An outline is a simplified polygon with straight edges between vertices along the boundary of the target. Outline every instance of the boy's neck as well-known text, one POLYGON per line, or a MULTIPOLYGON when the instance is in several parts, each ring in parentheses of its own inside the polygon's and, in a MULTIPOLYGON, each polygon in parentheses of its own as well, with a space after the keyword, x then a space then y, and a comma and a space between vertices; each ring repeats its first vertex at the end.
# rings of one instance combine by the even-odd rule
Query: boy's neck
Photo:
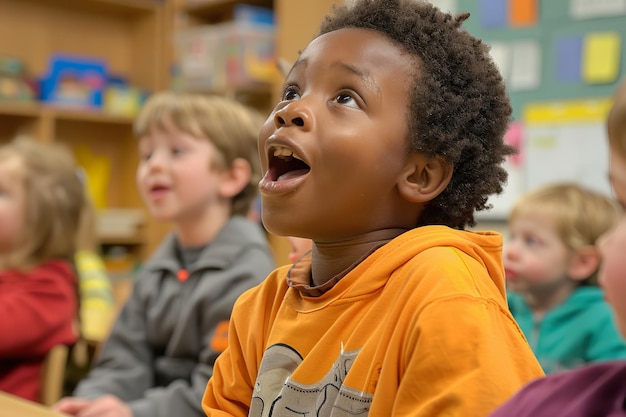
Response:
POLYGON ((408 230, 406 229, 384 229, 375 231, 346 240, 328 243, 322 242, 314 242, 312 249, 312 261, 311 270, 313 285, 318 286, 323 284, 339 274, 347 272, 348 269, 352 269, 361 258, 373 249, 381 246, 408 230))
POLYGON ((185 219, 175 223, 175 228, 178 240, 181 246, 185 248, 202 246, 212 242, 229 220, 231 216, 230 207, 226 209, 220 209, 206 210, 193 216, 189 216, 185 219))
POLYGON ((524 297, 533 313, 533 317, 537 320, 542 319, 549 311, 565 302, 578 287, 578 282, 571 281, 570 285, 561 285, 557 287, 551 288, 541 292, 537 291, 525 294, 524 297))

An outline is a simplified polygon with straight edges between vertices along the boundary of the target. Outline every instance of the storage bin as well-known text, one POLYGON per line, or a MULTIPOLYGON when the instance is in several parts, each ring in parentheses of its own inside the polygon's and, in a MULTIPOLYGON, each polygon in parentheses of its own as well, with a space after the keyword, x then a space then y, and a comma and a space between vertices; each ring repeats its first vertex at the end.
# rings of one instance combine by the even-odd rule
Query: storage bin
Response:
POLYGON ((256 25, 248 23, 233 22, 203 26, 179 31, 176 35, 175 43, 178 54, 178 60, 183 86, 188 89, 210 89, 217 90, 230 87, 238 87, 259 84, 269 84, 275 81, 277 74, 275 47, 275 30, 273 25, 256 25))
POLYGON ((219 32, 212 27, 208 26, 199 27, 177 31, 175 35, 175 45, 179 70, 182 84, 184 88, 197 89, 216 89, 225 87, 226 83, 223 59, 219 54, 220 48, 220 43, 219 32))

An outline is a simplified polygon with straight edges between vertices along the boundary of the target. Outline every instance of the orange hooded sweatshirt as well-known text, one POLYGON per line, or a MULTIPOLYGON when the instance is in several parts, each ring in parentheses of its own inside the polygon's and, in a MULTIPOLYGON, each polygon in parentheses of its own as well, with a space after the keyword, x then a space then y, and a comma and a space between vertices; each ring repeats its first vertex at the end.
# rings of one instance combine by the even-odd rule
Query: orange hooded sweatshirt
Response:
POLYGON ((203 407, 208 416, 319 416, 323 417, 364 416, 388 417, 411 416, 431 417, 438 416, 482 417, 506 400, 526 382, 544 374, 507 307, 501 254, 502 240, 500 234, 460 231, 441 226, 425 226, 406 232, 373 252, 327 291, 317 297, 288 285, 288 281, 299 281, 288 274, 309 274, 311 258, 305 257, 292 268, 288 266, 277 269, 261 284, 241 296, 234 308, 229 333, 229 346, 218 359, 203 399, 203 407))

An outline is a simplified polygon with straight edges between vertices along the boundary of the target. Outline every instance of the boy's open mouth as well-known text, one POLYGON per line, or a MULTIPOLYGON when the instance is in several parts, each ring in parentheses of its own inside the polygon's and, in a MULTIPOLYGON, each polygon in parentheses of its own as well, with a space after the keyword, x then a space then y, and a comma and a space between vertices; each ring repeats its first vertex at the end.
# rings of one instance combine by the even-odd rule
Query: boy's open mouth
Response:
POLYGON ((281 146, 270 148, 268 178, 272 181, 278 181, 292 179, 306 174, 310 171, 310 167, 303 161, 294 155, 292 150, 281 146))

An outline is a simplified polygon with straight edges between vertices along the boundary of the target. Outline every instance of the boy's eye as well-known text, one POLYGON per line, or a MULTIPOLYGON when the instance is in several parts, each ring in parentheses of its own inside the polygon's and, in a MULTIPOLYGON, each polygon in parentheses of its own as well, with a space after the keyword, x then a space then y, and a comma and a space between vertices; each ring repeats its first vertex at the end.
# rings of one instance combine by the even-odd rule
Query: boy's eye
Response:
POLYGON ((140 152, 140 157, 141 161, 145 161, 144 162, 149 160, 152 154, 151 152, 140 152))
POLYGON ((286 87, 282 95, 282 100, 286 101, 298 99, 299 97, 299 93, 297 89, 293 86, 290 86, 286 87))
POLYGON ((335 101, 339 104, 355 108, 359 108, 358 104, 351 94, 345 93, 340 93, 335 97, 335 101))
POLYGON ((184 153, 184 149, 179 147, 175 147, 171 149, 172 154, 175 155, 179 155, 183 153, 184 153))
POLYGON ((532 247, 536 246, 540 242, 534 237, 530 236, 525 238, 525 242, 527 246, 532 247))

